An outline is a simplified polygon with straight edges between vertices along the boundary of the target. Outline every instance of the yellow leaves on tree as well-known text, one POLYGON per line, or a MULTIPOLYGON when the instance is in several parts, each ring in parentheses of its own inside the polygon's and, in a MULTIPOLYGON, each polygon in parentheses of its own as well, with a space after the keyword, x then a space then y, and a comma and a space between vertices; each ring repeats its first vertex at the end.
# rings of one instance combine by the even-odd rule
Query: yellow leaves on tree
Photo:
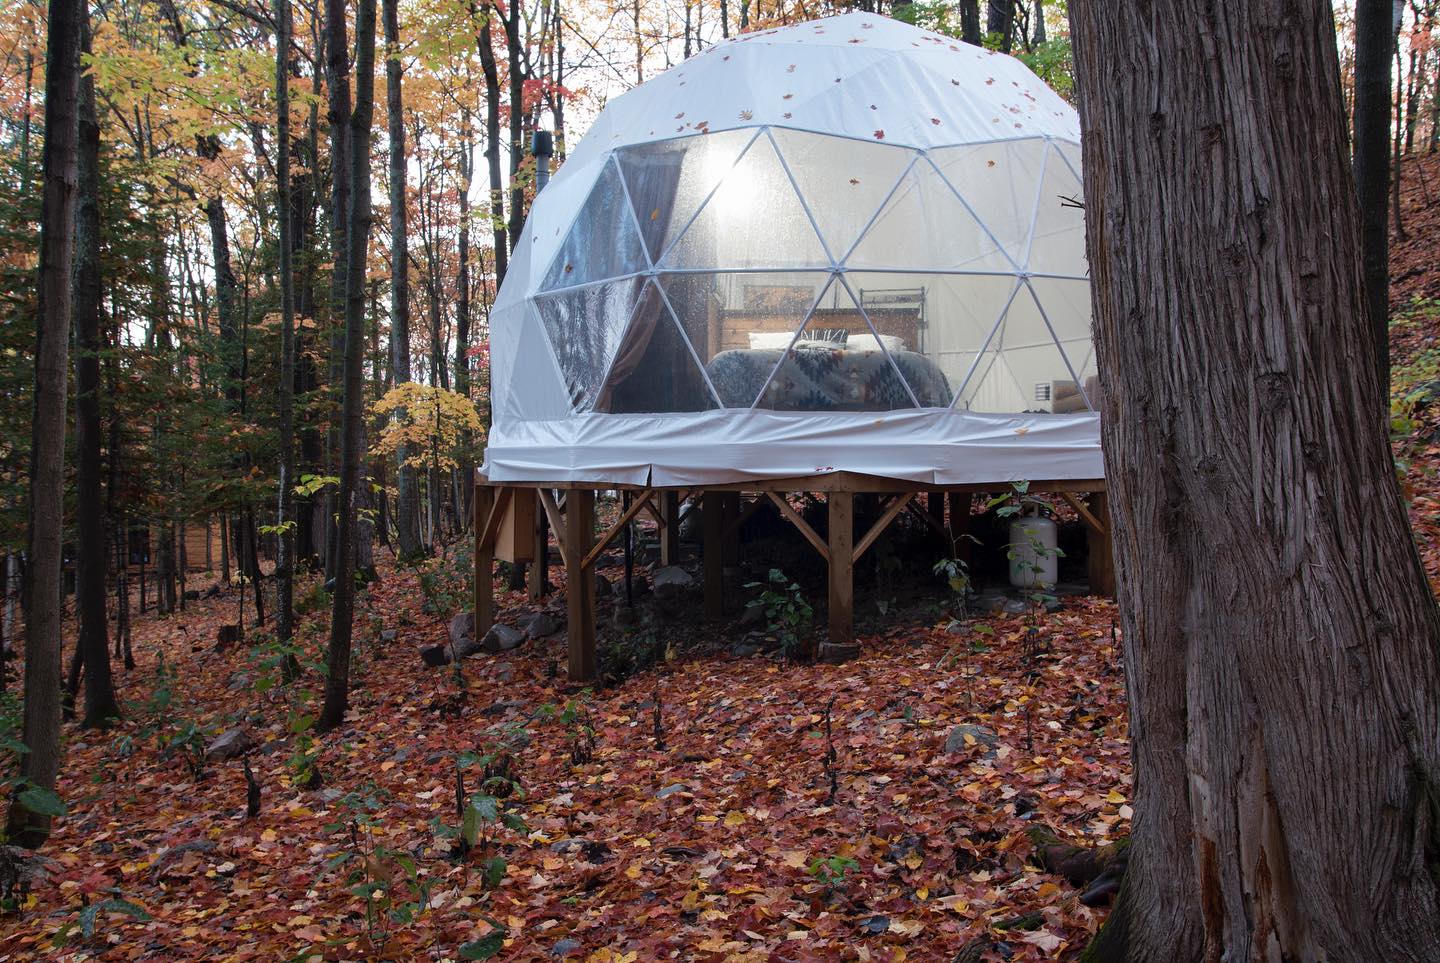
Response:
POLYGON ((371 455, 398 458, 402 446, 405 450, 405 464, 417 468, 454 469, 466 447, 478 451, 484 440, 483 426, 474 404, 464 395, 440 388, 407 381, 392 388, 372 406, 372 414, 383 419, 383 426, 371 451, 371 455))

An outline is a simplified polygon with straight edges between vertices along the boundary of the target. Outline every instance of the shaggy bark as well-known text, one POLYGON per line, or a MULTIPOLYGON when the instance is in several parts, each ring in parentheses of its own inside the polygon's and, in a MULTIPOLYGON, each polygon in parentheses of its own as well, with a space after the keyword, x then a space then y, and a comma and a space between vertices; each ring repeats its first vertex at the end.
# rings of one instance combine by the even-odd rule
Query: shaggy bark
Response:
POLYGON ((1440 665, 1440 623, 1402 506, 1381 411, 1376 342, 1365 303, 1332 11, 1324 0, 1178 0, 1162 6, 1085 1, 1071 5, 1084 149, 1084 177, 1097 351, 1104 384, 1103 436, 1125 641, 1136 791, 1132 855, 1116 907, 1087 955, 1092 960, 1422 961, 1440 958, 1440 665))

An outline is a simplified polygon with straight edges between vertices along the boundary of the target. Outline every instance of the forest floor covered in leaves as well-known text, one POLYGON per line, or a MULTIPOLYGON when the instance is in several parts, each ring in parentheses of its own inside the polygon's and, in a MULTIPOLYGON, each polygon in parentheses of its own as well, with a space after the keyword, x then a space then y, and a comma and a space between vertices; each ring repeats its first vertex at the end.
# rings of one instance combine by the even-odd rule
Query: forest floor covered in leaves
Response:
MULTIPOLYGON (((68 731, 61 791, 71 810, 45 849, 50 871, 19 913, 0 920, 0 959, 436 960, 493 957, 508 960, 947 960, 1072 959, 1104 918, 1066 882, 1039 869, 1026 830, 1038 824, 1085 846, 1111 842, 1128 830, 1130 785, 1123 675, 1112 602, 1068 597, 1059 609, 980 618, 959 626, 906 609, 865 640, 863 658, 842 666, 794 664, 762 652, 738 656, 717 644, 728 627, 695 623, 694 638, 617 683, 588 692, 565 685, 563 638, 464 660, 461 673, 422 665, 417 649, 445 641, 444 601, 458 602, 459 580, 383 565, 357 616, 353 707, 344 729, 313 740, 304 728, 321 684, 314 665, 329 626, 322 595, 302 620, 304 676, 285 684, 273 644, 214 651, 217 629, 235 617, 235 593, 190 603, 182 614, 135 621, 135 669, 117 671, 128 715, 113 732, 68 731), (241 725, 256 744, 245 757, 259 787, 259 815, 248 819, 245 762, 203 759, 203 745, 241 725), (457 812, 457 777, 466 797, 491 795, 464 820, 457 812)), ((1435 581, 1440 510, 1440 311, 1434 251, 1396 244, 1396 442, 1421 552, 1435 581)), ((1406 208, 1412 238, 1437 235, 1440 207, 1412 177, 1406 208)), ((500 594, 502 620, 525 605, 521 593, 500 594)), ((1426 163, 1429 191, 1440 202, 1440 163, 1426 163)))

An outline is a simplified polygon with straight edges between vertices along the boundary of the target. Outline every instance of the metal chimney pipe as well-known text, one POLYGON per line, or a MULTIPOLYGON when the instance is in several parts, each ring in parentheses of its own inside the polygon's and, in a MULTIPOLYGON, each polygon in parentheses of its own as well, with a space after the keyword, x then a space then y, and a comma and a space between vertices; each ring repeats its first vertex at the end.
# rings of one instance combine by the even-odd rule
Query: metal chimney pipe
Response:
POLYGON ((551 132, 546 130, 535 130, 532 136, 531 152, 536 158, 537 163, 536 178, 537 192, 544 189, 550 177, 550 164, 553 153, 553 137, 551 132))

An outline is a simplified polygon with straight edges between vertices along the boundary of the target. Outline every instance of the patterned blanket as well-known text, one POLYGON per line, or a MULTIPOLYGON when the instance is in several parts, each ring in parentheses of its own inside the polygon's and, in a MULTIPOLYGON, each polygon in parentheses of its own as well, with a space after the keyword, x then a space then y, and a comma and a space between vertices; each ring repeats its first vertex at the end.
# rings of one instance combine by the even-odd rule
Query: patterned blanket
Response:
MULTIPOLYGON (((894 371, 897 367, 922 407, 947 407, 951 400, 951 390, 943 373, 931 359, 911 351, 893 351, 894 369, 880 351, 857 351, 815 346, 798 347, 781 367, 758 407, 788 411, 878 411, 913 407, 910 395, 894 371)), ((726 407, 748 407, 754 401, 778 361, 787 353, 782 350, 731 350, 715 355, 706 370, 726 407)))

